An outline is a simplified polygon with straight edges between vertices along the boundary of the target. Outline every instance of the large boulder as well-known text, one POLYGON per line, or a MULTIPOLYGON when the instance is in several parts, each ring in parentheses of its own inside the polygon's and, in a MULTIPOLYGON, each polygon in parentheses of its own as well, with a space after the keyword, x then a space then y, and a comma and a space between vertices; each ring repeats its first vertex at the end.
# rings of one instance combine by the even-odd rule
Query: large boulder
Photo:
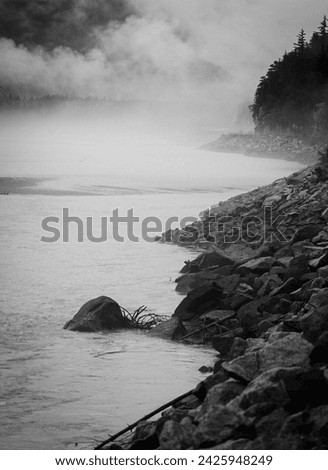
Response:
POLYGON ((150 330, 149 333, 151 336, 163 338, 164 339, 177 340, 187 334, 187 330, 178 318, 170 318, 170 319, 159 324, 150 330))
POLYGON ((131 328, 132 326, 131 322, 123 316, 120 306, 112 299, 106 296, 103 296, 93 299, 84 304, 73 318, 64 325, 64 328, 72 331, 89 332, 108 330, 115 330, 127 328, 131 328))

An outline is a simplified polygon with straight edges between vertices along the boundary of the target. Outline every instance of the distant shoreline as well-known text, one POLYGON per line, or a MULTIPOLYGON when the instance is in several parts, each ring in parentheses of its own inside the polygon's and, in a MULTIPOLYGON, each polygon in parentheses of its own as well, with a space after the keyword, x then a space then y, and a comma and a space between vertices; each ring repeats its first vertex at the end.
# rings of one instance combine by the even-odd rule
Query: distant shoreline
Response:
POLYGON ((312 145, 295 136, 289 135, 283 135, 265 134, 265 135, 246 133, 231 133, 221 135, 218 139, 203 146, 202 149, 215 152, 234 153, 240 153, 252 157, 261 157, 298 162, 307 165, 314 165, 318 160, 318 152, 324 146, 321 142, 312 145))

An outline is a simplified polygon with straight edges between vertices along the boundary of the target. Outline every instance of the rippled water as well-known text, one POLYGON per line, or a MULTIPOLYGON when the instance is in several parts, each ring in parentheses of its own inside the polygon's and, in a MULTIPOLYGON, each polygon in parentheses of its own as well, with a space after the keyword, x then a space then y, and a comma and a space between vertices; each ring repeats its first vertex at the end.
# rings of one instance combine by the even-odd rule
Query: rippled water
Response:
MULTIPOLYGON (((92 447, 93 439, 102 439, 155 408, 194 387, 202 377, 198 370, 201 365, 213 365, 216 356, 211 349, 188 346, 149 337, 145 333, 127 332, 83 334, 66 331, 62 328, 84 302, 100 295, 108 295, 125 307, 132 310, 142 305, 159 314, 171 315, 181 298, 175 292, 174 280, 184 261, 194 255, 191 251, 173 246, 141 242, 118 243, 110 239, 106 243, 76 242, 40 243, 42 217, 60 215, 63 207, 69 207, 71 214, 84 218, 91 215, 96 221, 118 207, 123 214, 132 207, 140 218, 155 214, 163 220, 170 216, 196 215, 206 207, 241 191, 290 173, 299 167, 292 163, 249 158, 193 151, 180 150, 170 151, 170 160, 189 157, 187 167, 177 165, 172 180, 167 176, 159 189, 150 175, 148 183, 153 188, 150 194, 130 184, 131 191, 107 190, 112 183, 109 175, 106 184, 99 183, 106 177, 69 178, 71 187, 84 188, 85 196, 12 195, 1 198, 1 220, 0 241, 1 251, 1 298, 0 303, 1 353, 0 444, 2 449, 56 449, 92 447), (90 191, 99 195, 88 195, 90 191), (184 178, 185 167, 188 177, 184 178)), ((68 180, 56 179, 42 184, 52 188, 67 188, 68 180)))

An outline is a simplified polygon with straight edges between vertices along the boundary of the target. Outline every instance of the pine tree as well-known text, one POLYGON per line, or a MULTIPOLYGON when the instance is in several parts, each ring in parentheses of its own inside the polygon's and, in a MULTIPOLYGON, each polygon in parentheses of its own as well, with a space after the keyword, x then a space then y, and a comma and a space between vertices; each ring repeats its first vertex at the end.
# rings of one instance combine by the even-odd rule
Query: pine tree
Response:
POLYGON ((303 55, 306 47, 306 34, 303 28, 302 28, 300 32, 297 36, 297 43, 294 43, 294 50, 300 54, 303 55))

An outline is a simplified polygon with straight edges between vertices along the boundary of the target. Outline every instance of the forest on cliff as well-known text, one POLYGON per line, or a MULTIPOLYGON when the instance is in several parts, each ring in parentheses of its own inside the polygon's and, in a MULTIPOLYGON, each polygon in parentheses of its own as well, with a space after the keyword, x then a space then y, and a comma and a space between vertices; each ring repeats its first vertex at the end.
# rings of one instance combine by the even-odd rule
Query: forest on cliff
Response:
POLYGON ((298 35, 292 51, 284 53, 283 57, 275 61, 269 68, 265 76, 261 77, 260 82, 256 90, 254 102, 251 109, 257 132, 290 132, 301 133, 305 135, 318 135, 323 134, 327 131, 328 121, 328 21, 325 15, 318 29, 313 34, 308 42, 306 38, 306 33, 303 28, 298 35))

